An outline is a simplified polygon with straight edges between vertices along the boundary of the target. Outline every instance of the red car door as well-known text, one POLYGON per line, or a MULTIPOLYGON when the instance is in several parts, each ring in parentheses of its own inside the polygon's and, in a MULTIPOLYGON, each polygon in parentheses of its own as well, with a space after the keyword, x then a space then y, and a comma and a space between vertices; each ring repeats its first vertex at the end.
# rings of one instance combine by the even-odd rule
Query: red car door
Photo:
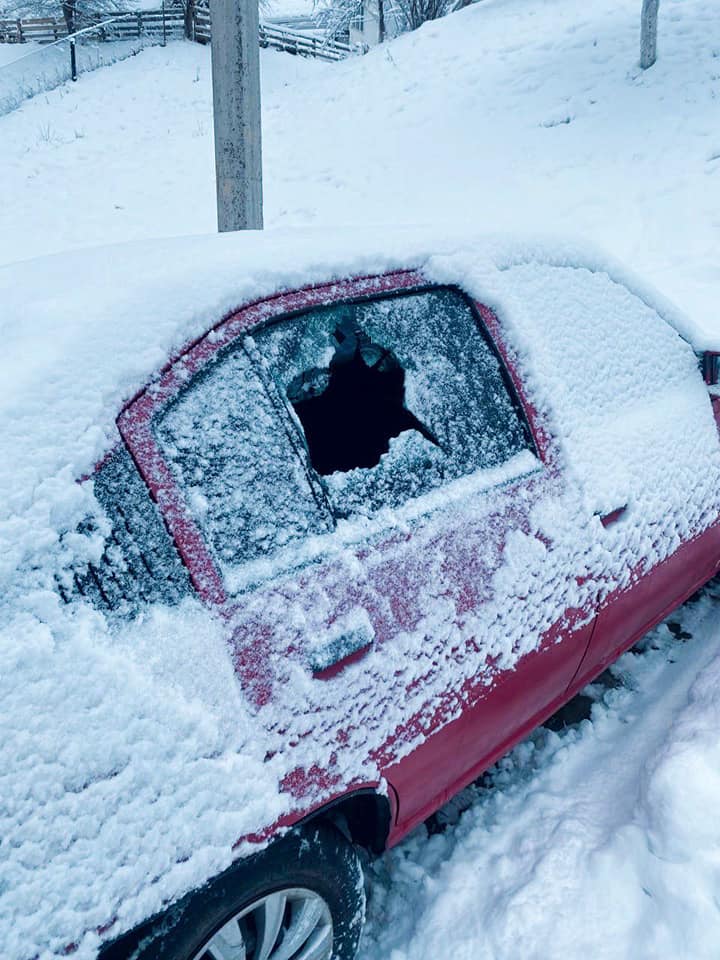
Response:
POLYGON ((408 273, 283 296, 238 313, 176 361, 153 391, 140 396, 121 418, 121 429, 162 509, 199 591, 222 607, 231 626, 234 657, 242 684, 255 705, 269 754, 285 773, 285 784, 306 809, 355 784, 376 782, 385 775, 399 796, 399 829, 405 829, 463 783, 562 698, 586 651, 594 615, 584 573, 581 498, 566 476, 553 442, 540 427, 504 352, 496 317, 451 288, 429 288, 421 276, 408 273))
POLYGON ((585 494, 588 539, 592 557, 589 582, 597 591, 598 616, 591 644, 575 683, 586 683, 716 572, 720 556, 719 492, 720 486, 720 444, 709 397, 692 347, 646 298, 606 272, 530 262, 508 270, 503 276, 517 303, 514 320, 535 348, 534 375, 549 387, 553 411, 562 428, 566 457, 585 494), (533 310, 541 302, 552 303, 551 311, 533 310))

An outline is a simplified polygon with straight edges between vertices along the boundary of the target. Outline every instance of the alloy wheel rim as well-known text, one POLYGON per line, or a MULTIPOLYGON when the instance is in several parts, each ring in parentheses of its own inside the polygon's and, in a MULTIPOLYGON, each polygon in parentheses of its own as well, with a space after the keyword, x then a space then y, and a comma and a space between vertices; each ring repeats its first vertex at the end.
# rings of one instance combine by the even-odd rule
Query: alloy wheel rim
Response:
POLYGON ((310 889, 295 887, 280 890, 257 899, 227 920, 194 955, 192 960, 331 960, 333 948, 333 925, 329 907, 322 897, 310 889))

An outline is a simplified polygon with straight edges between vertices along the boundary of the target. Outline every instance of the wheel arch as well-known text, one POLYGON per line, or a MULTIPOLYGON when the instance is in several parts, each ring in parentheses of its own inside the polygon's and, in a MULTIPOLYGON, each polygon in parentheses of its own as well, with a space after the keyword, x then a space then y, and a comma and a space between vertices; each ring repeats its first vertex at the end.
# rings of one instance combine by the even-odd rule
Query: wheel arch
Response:
POLYGON ((393 820, 393 806, 389 796, 379 792, 376 788, 368 787, 355 790, 339 797, 312 812, 298 822, 298 827, 319 820, 327 820, 331 822, 355 844, 374 854, 382 853, 386 847, 393 820))
MULTIPOLYGON (((374 854, 384 851, 391 827, 394 811, 391 796, 382 794, 374 786, 357 789, 340 796, 302 817, 290 826, 290 830, 320 822, 330 823, 353 843, 374 854)), ((99 960, 131 960, 147 935, 163 916, 165 911, 142 922, 134 928, 107 941, 99 949, 99 960)), ((241 860, 246 858, 241 857, 224 873, 228 872, 241 860)), ((284 834, 280 833, 275 839, 280 840, 284 834)), ((185 898, 181 897, 176 903, 181 903, 185 898)), ((170 903, 165 910, 172 910, 170 903)), ((219 878, 212 878, 209 883, 219 878)))

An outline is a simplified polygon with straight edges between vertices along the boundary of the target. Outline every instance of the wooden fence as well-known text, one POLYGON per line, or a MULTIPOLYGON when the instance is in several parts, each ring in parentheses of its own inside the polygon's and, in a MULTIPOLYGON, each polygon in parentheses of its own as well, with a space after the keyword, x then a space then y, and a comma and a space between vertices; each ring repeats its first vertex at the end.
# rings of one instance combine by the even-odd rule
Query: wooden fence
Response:
POLYGON ((329 61, 337 61, 345 58, 355 51, 359 53, 366 52, 361 48, 353 48, 349 44, 338 41, 275 27, 261 23, 259 34, 260 47, 269 47, 296 55, 308 56, 329 61))
POLYGON ((67 36, 68 32, 64 19, 48 18, 35 18, 22 20, 0 20, 0 42, 7 42, 12 43, 16 42, 37 41, 41 43, 51 42, 67 36))
MULTIPOLYGON (((95 39, 107 40, 128 39, 146 35, 163 34, 163 28, 168 38, 184 35, 184 14, 181 8, 173 6, 163 10, 142 11, 111 17, 98 18, 84 17, 78 27, 87 28, 98 24, 98 31, 95 39)), ((0 42, 22 42, 33 41, 43 44, 66 38, 69 34, 64 18, 31 18, 33 19, 0 20, 0 42)))
MULTIPOLYGON (((189 34, 189 38, 201 43, 209 43, 211 36, 210 14, 208 6, 196 5, 189 23, 186 22, 184 9, 176 4, 161 10, 139 11, 97 21, 97 32, 92 33, 92 39, 102 41, 130 39, 142 36, 176 38, 189 34)), ((260 27, 259 42, 261 47, 268 47, 294 54, 332 61, 343 59, 353 52, 365 52, 360 48, 352 47, 348 44, 318 36, 263 23, 260 27)), ((63 18, 36 18, 16 20, 0 20, 0 42, 22 42, 33 41, 43 44, 54 42, 69 35, 63 18)), ((84 18, 82 27, 94 26, 92 19, 84 18)))
MULTIPOLYGON (((269 47, 293 54, 307 56, 332 61, 343 59, 352 53, 366 52, 361 48, 353 47, 349 44, 304 32, 261 22, 259 32, 259 42, 261 47, 265 48, 269 47)), ((192 39, 202 43, 210 43, 211 35, 210 9, 202 4, 195 7, 192 25, 192 39)))

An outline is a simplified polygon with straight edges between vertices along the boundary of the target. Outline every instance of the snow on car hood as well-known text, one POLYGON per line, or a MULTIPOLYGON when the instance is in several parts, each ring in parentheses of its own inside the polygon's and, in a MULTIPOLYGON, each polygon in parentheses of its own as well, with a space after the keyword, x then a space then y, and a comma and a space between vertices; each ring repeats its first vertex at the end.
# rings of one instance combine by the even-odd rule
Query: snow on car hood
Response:
POLYGON ((121 407, 171 355, 235 307, 278 290, 401 268, 420 268, 430 279, 459 284, 497 311, 535 402, 557 434, 589 515, 626 503, 639 514, 663 500, 667 521, 657 537, 626 544, 621 526, 595 563, 612 567, 609 552, 628 548, 656 561, 715 519, 720 463, 715 427, 702 383, 691 375, 695 357, 670 326, 658 329, 656 309, 688 338, 694 333, 688 320, 601 255, 560 244, 438 235, 437 230, 300 231, 187 238, 77 252, 0 268, 1 337, 0 440, 0 798, 0 935, 6 960, 56 956, 73 942, 81 959, 95 955, 102 926, 115 936, 227 866, 235 840, 272 822, 288 809, 288 798, 277 791, 282 768, 268 763, 233 675, 220 628, 200 605, 189 600, 176 609, 152 608, 131 625, 115 626, 81 604, 63 605, 54 590, 54 572, 80 549, 74 530, 94 504, 90 487, 76 483, 118 439, 114 421, 121 407), (666 470, 668 450, 685 470, 666 470))

